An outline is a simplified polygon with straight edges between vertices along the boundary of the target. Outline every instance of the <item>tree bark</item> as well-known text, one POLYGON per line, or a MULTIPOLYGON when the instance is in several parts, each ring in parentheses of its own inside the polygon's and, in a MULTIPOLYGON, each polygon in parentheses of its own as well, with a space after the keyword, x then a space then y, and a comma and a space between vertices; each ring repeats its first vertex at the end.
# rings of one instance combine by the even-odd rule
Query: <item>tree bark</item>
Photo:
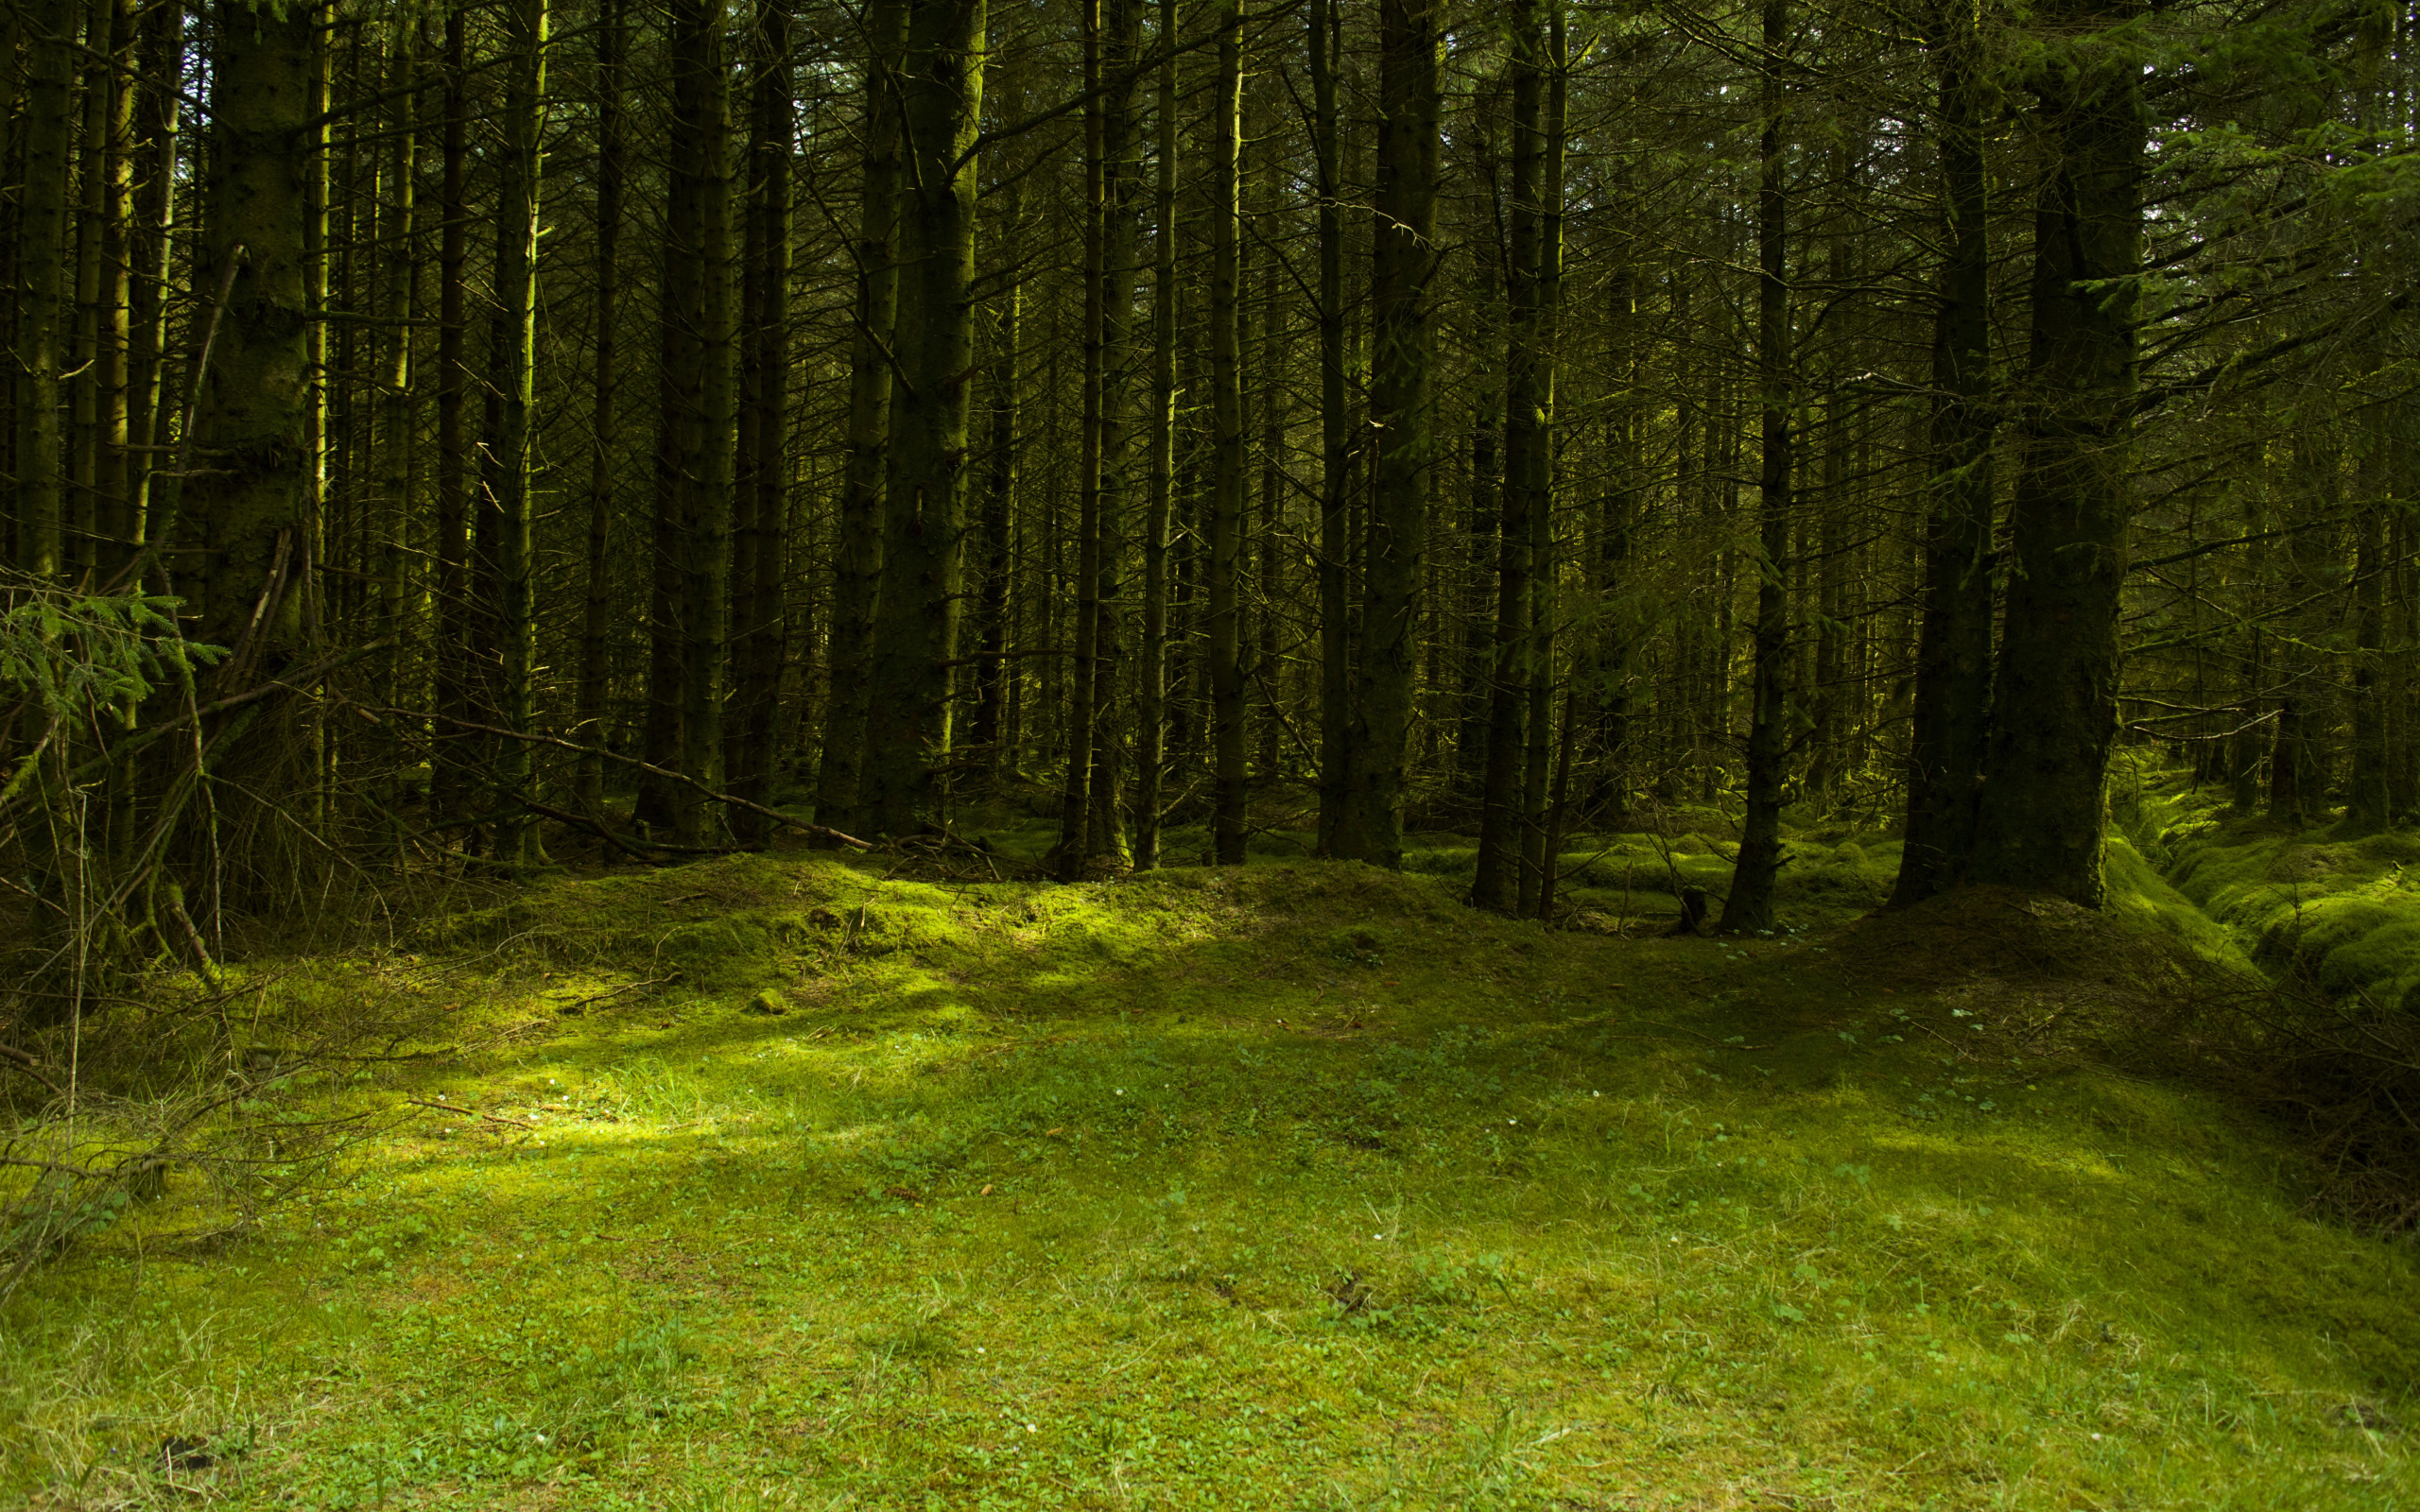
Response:
POLYGON ((1375 449, 1362 618, 1363 651, 1357 672, 1344 801, 1335 842, 1337 855, 1390 868, 1399 866, 1408 734, 1412 709, 1415 612, 1425 548, 1432 436, 1430 291, 1438 261, 1434 238, 1439 177, 1443 7, 1439 0, 1380 0, 1380 117, 1373 257, 1370 423, 1375 449))
POLYGON ((932 772, 950 749, 949 667, 957 642, 962 557, 964 465, 968 430, 977 133, 981 103, 986 0, 911 0, 900 100, 909 165, 902 200, 899 264, 903 271, 894 350, 902 378, 891 406, 883 584, 867 746, 871 782, 869 827, 878 833, 907 834, 933 810, 932 772))
POLYGON ((1240 11, 1236 0, 1229 0, 1221 19, 1214 110, 1210 219, 1212 257, 1209 312, 1212 362, 1213 474, 1208 521, 1208 646, 1214 767, 1214 849, 1219 866, 1241 865, 1244 859, 1247 791, 1245 710, 1238 594, 1246 459, 1240 362, 1241 323, 1238 281, 1240 51, 1240 11))
POLYGON ((1943 7, 1935 50, 1945 246, 1934 320, 1934 399, 1924 562, 1924 604, 1907 771, 1908 809, 1901 864, 1891 900, 1893 908, 1913 905, 1955 884, 1972 848, 1991 709, 1995 406, 1989 344, 1988 178, 1983 135, 1985 84, 1971 11, 1954 4, 1943 7))
MULTIPOLYGON (((592 373, 592 446, 588 485, 583 593, 577 690, 576 727, 583 743, 602 747, 613 744, 608 727, 609 640, 614 609, 611 530, 617 490, 615 431, 618 415, 618 329, 622 291, 618 266, 627 165, 623 92, 629 37, 623 0, 603 0, 598 20, 596 64, 597 152, 595 248, 591 266, 595 302, 592 373)), ((605 799, 603 756, 582 755, 576 769, 574 808, 592 816, 602 815, 605 799)))
MULTIPOLYGON (((2012 571, 1997 673, 1992 735, 1970 880, 2056 894, 2091 907, 2103 901, 2104 777, 2115 729, 2119 657, 2118 616, 2132 501, 2128 469, 2136 365, 2144 128, 2139 60, 2094 36, 2035 79, 2037 119, 2056 156, 2037 207, 2031 296, 2031 336, 2019 476, 2010 518, 2012 571)), ((2074 33, 2104 32, 2135 13, 2132 0, 2076 0, 2057 15, 2074 33)))
POLYGON ((875 627, 883 578, 884 479, 893 387, 891 362, 899 284, 896 246, 902 144, 898 86, 908 12, 907 0, 874 0, 867 7, 859 217, 855 245, 856 292, 843 471, 838 502, 828 651, 828 718, 819 763, 816 812, 820 823, 849 830, 861 824, 868 713, 872 688, 875 627))

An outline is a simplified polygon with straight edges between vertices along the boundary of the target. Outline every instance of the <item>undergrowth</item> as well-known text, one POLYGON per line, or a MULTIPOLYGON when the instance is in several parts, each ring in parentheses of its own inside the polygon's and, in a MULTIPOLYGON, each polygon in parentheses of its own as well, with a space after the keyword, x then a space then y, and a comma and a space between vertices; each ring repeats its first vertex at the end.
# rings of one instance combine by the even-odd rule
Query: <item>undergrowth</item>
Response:
MULTIPOLYGON (((2140 859, 2117 862, 2120 907, 2083 921, 2046 912, 1856 925, 1893 862, 1886 838, 1801 835, 1772 939, 1662 938, 1673 888, 1721 864, 1719 843, 1680 833, 1575 839, 1565 860, 1585 928, 1554 932, 1473 914, 1456 901, 1468 858, 1438 846, 1404 874, 1275 859, 1069 886, 884 878, 878 867, 789 853, 565 879, 451 914, 397 944, 432 1027, 315 1091, 326 1105, 397 1121, 322 1189, 211 1251, 168 1246, 183 1184, 26 1287, 0 1335, 0 1489, 40 1506, 764 1506, 2388 1508, 2412 1496, 2402 1429, 2420 1349, 2408 1250, 2312 1217, 2305 1162, 2270 1126, 2174 1084, 2094 1069, 2065 1026, 2135 1022, 2159 971, 2241 966, 2140 859)), ((291 970, 334 981, 357 965, 320 959, 291 970)))

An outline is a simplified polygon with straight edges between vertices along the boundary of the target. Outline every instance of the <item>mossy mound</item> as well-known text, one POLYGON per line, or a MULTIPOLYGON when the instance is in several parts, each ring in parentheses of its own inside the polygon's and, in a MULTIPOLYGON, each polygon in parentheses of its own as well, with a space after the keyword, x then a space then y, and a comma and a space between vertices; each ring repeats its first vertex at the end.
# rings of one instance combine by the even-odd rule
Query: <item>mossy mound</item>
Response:
POLYGON ((2171 877, 2182 895, 2235 932, 2258 962, 2274 971, 2298 974, 2332 996, 2362 995, 2387 1009, 2420 1007, 2420 877, 2411 868, 2420 857, 2420 837, 2406 831, 2335 839, 2328 831, 2285 833, 2249 824, 2219 827, 2182 846, 2171 877))

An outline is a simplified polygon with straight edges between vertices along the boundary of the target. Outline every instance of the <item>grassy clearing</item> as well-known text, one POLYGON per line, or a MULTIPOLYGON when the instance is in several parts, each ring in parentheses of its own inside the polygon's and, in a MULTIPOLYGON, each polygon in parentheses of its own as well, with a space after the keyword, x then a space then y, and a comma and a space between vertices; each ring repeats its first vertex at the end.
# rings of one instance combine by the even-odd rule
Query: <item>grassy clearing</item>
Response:
MULTIPOLYGON (((163 1504, 200 1493, 233 1506, 821 1507, 853 1506, 2389 1508, 2413 1496, 2401 1422, 2420 1349, 2409 1251, 2306 1218, 2286 1147, 2204 1100, 2156 1086, 2010 1057, 1994 996, 1850 969, 1883 847, 1841 834, 1794 874, 1786 937, 1741 943, 1546 933, 1460 908, 1444 853, 1399 878, 1351 866, 1274 863, 1070 887, 920 885, 796 854, 554 884, 448 925, 419 952, 457 1054, 296 1093, 391 1113, 337 1189, 213 1254, 146 1246, 181 1194, 20 1294, 0 1340, 0 1491, 45 1507, 163 1504)), ((325 991, 362 962, 298 967, 295 990, 325 991)), ((1623 872, 1580 879, 1616 929, 1623 872)), ((2189 909, 2136 890, 2132 907, 2189 934, 2189 909)))

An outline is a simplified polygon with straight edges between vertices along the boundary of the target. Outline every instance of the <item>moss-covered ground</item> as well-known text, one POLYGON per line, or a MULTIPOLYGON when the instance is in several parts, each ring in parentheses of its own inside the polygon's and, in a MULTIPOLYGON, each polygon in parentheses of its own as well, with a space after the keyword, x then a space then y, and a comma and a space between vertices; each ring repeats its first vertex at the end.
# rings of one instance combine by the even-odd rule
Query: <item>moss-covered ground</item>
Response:
MULTIPOLYGON (((884 879, 879 867, 792 852, 546 882, 387 954, 286 964, 269 1021, 338 997, 437 1008, 442 1035, 277 1094, 378 1110, 382 1125, 319 1194, 214 1249, 164 1243, 184 1189, 39 1276, 9 1304, 0 1343, 0 1495, 39 1506, 773 1507, 2393 1508, 2420 1497, 2404 1433, 2420 1341, 2411 1252, 2306 1214, 2290 1145, 2190 1092, 2026 1056, 2002 1022, 2024 994, 1979 994, 1950 936, 1859 934, 1894 859, 1885 839, 1802 835, 1779 937, 1742 942, 1655 937, 1677 872, 1721 880, 1711 845, 1614 836, 1572 848, 1588 933, 1480 917, 1454 901, 1466 858, 1441 842, 1403 875, 1279 858, 1078 885, 884 879)), ((2121 890, 2145 927, 2210 931, 2129 855, 2121 890)))
POLYGON ((2162 773, 2149 781, 2138 801, 2138 830, 2186 898, 2231 932, 2237 943, 2272 971, 2296 971, 2327 994, 2365 993, 2382 1009, 2420 1006, 2420 831, 2367 830, 2346 823, 2306 825, 2231 811, 2222 791, 2195 786, 2180 773, 2162 773))

